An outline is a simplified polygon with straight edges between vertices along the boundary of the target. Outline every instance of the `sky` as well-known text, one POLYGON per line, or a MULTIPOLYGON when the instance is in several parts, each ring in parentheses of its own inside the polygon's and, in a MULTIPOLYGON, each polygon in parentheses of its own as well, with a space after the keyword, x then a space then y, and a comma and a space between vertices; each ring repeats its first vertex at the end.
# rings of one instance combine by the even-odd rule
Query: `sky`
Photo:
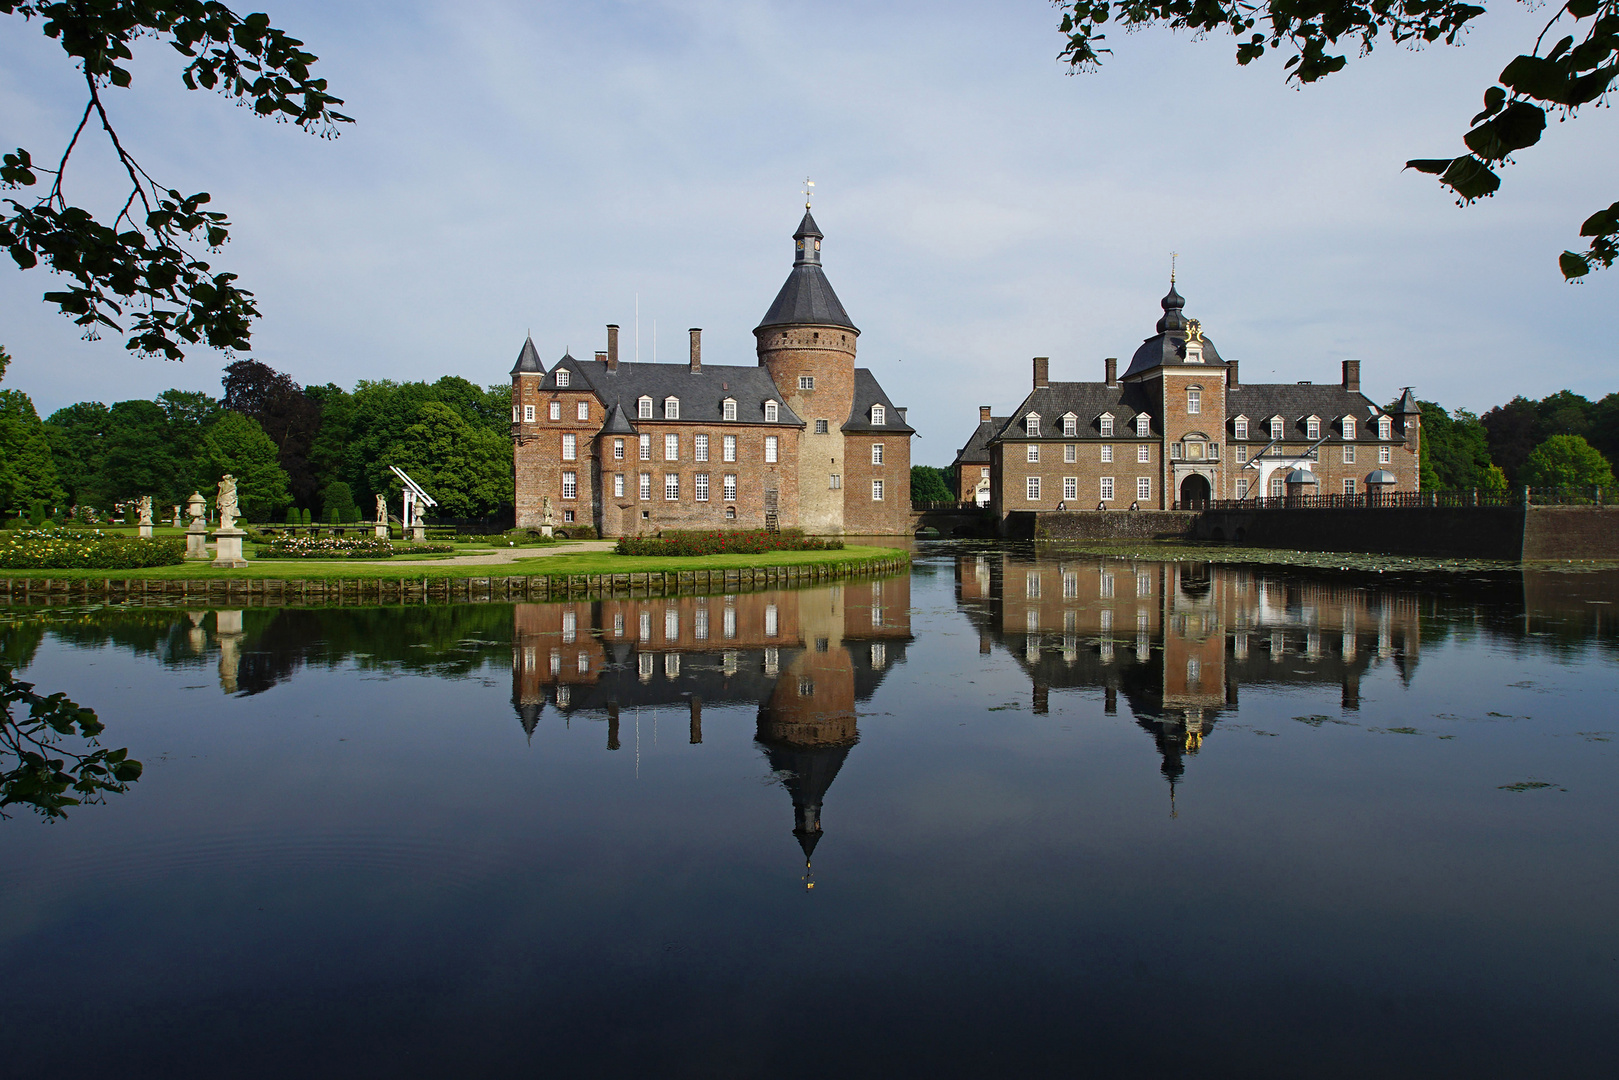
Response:
MULTIPOLYGON (((1105 356, 1127 360, 1158 319, 1174 250, 1187 311, 1249 381, 1337 381, 1342 358, 1361 359, 1365 392, 1386 403, 1405 385, 1446 406, 1483 411, 1520 393, 1536 398, 1566 388, 1596 398, 1619 389, 1612 328, 1619 268, 1569 286, 1556 269, 1585 217, 1613 200, 1619 153, 1613 109, 1587 109, 1506 168, 1500 195, 1463 210, 1431 177, 1401 170, 1407 158, 1452 156, 1494 75, 1532 40, 1545 14, 1506 4, 1484 16, 1461 48, 1383 46, 1317 85, 1289 88, 1279 55, 1239 69, 1231 38, 1112 31, 1101 70, 1073 76, 1059 60, 1058 11, 1045 0, 806 3, 687 0, 270 4, 271 22, 305 41, 354 123, 333 141, 258 118, 215 94, 185 91, 169 46, 142 42, 131 89, 108 94, 118 133, 155 178, 187 192, 205 190, 234 223, 231 242, 213 259, 258 296, 252 356, 306 384, 461 377, 502 384, 529 332, 546 362, 605 348, 605 323, 623 325, 625 359, 683 360, 688 327, 703 327, 705 364, 755 364, 753 329, 789 272, 805 177, 813 178, 825 270, 860 333, 858 353, 919 431, 914 461, 945 466, 973 429, 980 403, 1007 413, 1029 391, 1032 356, 1049 356, 1054 380, 1099 380, 1105 356)), ((0 342, 15 358, 4 385, 30 393, 42 415, 76 401, 150 398, 171 387, 220 393, 221 368, 235 358, 197 347, 182 364, 128 354, 116 334, 92 343, 41 298, 53 278, 0 265, 0 342)), ((0 143, 54 160, 83 107, 79 77, 37 26, 9 16, 0 35, 0 143)), ((66 190, 79 205, 107 211, 123 198, 103 139, 74 154, 66 190)))

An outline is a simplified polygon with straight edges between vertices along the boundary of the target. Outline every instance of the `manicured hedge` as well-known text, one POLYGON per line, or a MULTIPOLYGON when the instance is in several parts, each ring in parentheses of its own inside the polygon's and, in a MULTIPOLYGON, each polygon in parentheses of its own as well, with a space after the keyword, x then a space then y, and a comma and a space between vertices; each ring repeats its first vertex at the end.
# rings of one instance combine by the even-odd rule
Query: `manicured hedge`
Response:
POLYGON ((615 549, 618 554, 644 556, 700 556, 722 554, 754 554, 778 551, 839 550, 845 546, 841 540, 805 536, 801 530, 785 530, 778 532, 763 530, 726 530, 680 531, 669 530, 655 536, 626 536, 619 539, 615 549))
POLYGON ((0 539, 0 568, 27 569, 129 569, 182 564, 185 556, 185 540, 180 538, 145 539, 126 535, 110 535, 83 529, 30 529, 13 531, 0 539))

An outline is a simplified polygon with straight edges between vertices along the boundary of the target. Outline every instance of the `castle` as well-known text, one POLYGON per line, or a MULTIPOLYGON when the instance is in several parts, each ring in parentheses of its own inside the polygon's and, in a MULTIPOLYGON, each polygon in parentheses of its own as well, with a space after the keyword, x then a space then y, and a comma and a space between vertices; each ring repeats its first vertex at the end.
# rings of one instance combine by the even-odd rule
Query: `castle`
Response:
POLYGON ((588 362, 565 354, 548 372, 529 338, 512 370, 516 526, 533 528, 546 523, 548 506, 556 527, 616 536, 669 529, 798 527, 812 534, 900 534, 909 532, 911 439, 915 433, 869 369, 855 367, 857 330, 821 269, 822 234, 807 207, 796 233, 793 269, 755 331, 757 366, 703 365, 700 329, 691 329, 689 362, 683 364, 620 362, 617 325, 607 326, 607 347, 588 362))
POLYGON ((1420 411, 1408 387, 1395 403, 1381 409, 1361 391, 1360 360, 1343 360, 1339 383, 1244 384, 1237 361, 1222 359, 1196 319, 1188 319, 1172 279, 1154 335, 1145 339, 1121 377, 1115 359, 1106 359, 1101 382, 1053 382, 1047 357, 1033 358, 1033 389, 1009 417, 994 417, 981 407, 978 427, 956 458, 958 498, 990 507, 998 518, 1019 510, 1167 509, 1203 507, 1213 500, 1375 495, 1419 489, 1420 411))

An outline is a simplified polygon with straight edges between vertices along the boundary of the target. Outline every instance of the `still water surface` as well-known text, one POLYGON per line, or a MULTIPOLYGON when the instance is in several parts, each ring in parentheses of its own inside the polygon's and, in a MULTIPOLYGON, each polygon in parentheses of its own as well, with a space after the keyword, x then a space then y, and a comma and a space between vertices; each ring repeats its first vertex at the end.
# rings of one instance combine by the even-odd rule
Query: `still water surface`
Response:
POLYGON ((47 824, 17 806, 0 826, 0 954, 13 986, 4 1014, 8 1075, 241 1076, 891 1076, 930 1075, 1609 1076, 1619 1044, 1619 785, 1619 573, 1376 574, 1035 556, 1023 549, 945 544, 922 550, 911 575, 803 591, 549 604, 221 611, 121 608, 0 611, 0 650, 44 691, 65 690, 107 722, 103 744, 128 747, 147 769, 131 790, 47 824))

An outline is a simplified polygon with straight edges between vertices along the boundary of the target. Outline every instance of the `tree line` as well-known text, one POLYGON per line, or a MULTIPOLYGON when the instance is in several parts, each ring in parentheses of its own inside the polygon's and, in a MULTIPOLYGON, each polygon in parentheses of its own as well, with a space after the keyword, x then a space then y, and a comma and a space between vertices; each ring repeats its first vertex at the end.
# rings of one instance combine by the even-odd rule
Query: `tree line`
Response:
POLYGON ((197 491, 211 500, 219 477, 228 472, 237 478, 239 503, 250 520, 282 520, 288 510, 308 510, 314 520, 370 518, 375 494, 386 494, 397 513, 401 486, 388 467, 398 464, 438 500, 440 516, 456 518, 482 518, 513 502, 509 384, 484 388, 450 375, 431 383, 362 380, 349 392, 333 384, 306 387, 256 360, 240 360, 225 368, 221 397, 170 389, 149 400, 76 402, 41 420, 26 393, 0 389, 0 509, 17 512, 43 501, 57 515, 104 518, 117 506, 150 494, 162 515, 197 491))
POLYGON ((1611 393, 1595 402, 1565 389, 1537 401, 1521 395, 1480 415, 1461 409, 1448 411, 1435 402, 1421 401, 1421 486, 1426 490, 1448 490, 1609 486, 1614 484, 1613 462, 1619 461, 1619 393, 1611 393))

